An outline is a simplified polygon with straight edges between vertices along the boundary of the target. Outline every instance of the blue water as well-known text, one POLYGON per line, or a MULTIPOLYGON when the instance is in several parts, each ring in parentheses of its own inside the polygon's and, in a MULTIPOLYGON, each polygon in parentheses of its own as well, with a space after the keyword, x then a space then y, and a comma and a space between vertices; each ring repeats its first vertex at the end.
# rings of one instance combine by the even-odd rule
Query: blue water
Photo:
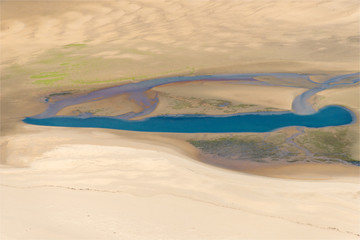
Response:
POLYGON ((86 118, 72 117, 25 118, 24 122, 29 124, 51 126, 105 128, 135 131, 154 132, 198 133, 214 133, 237 132, 268 132, 280 128, 291 126, 302 126, 316 128, 330 126, 336 126, 349 124, 355 121, 355 116, 348 109, 338 106, 328 106, 311 115, 299 115, 291 112, 269 113, 250 113, 227 116, 186 115, 178 116, 160 116, 148 118, 141 120, 128 120, 110 117, 90 117, 86 118))

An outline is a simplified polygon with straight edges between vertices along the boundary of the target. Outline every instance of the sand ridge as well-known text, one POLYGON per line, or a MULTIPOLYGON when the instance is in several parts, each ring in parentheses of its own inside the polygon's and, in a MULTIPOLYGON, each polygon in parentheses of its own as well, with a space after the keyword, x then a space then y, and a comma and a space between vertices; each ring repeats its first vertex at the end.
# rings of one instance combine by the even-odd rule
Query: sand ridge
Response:
POLYGON ((194 65, 199 68, 218 67, 229 65, 257 62, 270 62, 280 61, 287 62, 298 61, 318 65, 312 69, 356 70, 358 66, 358 40, 356 31, 359 14, 359 7, 356 1, 322 1, 244 1, 240 4, 236 1, 146 1, 138 0, 132 1, 65 2, 61 1, 37 2, 35 7, 31 1, 3 1, 1 19, 1 43, 3 47, 1 62, 4 67, 16 63, 24 63, 40 52, 53 48, 75 43, 86 43, 96 50, 89 54, 114 58, 123 58, 144 59, 151 67, 162 68, 158 63, 166 59, 171 60, 174 65, 184 66, 181 61, 187 59, 187 66, 194 65), (134 49, 132 53, 124 52, 124 47, 134 49))
POLYGON ((31 145, 30 141, 57 141, 57 145, 51 145, 35 154, 27 168, 1 167, 1 186, 3 213, 1 217, 2 234, 6 237, 20 239, 25 237, 44 238, 50 234, 57 239, 63 239, 69 236, 80 238, 86 236, 115 239, 119 237, 128 237, 132 239, 156 239, 160 237, 169 238, 211 239, 244 237, 260 239, 264 237, 282 239, 292 238, 295 231, 298 239, 316 239, 320 238, 339 239, 355 239, 359 236, 357 221, 360 210, 358 206, 358 178, 349 176, 342 179, 338 177, 328 180, 282 180, 237 173, 217 168, 195 161, 172 147, 134 140, 99 131, 77 130, 81 135, 68 129, 46 127, 46 131, 20 136, 23 140, 17 142, 18 147, 31 145), (8 211, 14 203, 14 197, 25 199, 18 210, 8 211), (256 222, 261 222, 264 226, 262 233, 255 230, 256 222), (88 228, 86 232, 77 231, 71 226, 80 226, 88 228), (98 145, 105 140, 116 145, 98 145), (24 228, 14 232, 14 226, 25 226, 24 228), (85 144, 86 139, 93 139, 91 145, 85 144), (38 209, 37 218, 30 217, 36 213, 32 209, 38 209), (93 208, 100 201, 106 204, 93 208), (51 140, 55 133, 60 138, 51 140), (142 228, 135 227, 140 220, 142 228), (61 223, 61 232, 56 226, 61 223), (208 221, 198 221, 206 217, 208 221))

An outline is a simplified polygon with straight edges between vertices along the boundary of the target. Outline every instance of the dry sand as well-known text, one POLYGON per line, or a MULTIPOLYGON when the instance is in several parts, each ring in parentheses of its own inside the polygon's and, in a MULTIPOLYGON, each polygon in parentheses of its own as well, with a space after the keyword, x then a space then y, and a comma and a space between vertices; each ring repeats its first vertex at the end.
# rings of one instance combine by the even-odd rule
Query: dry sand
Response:
MULTIPOLYGON (((0 239, 359 239, 359 182, 354 170, 342 169, 339 175, 335 166, 325 173, 326 180, 300 180, 278 179, 248 175, 224 170, 193 161, 196 151, 184 142, 164 135, 140 134, 101 130, 23 126, 21 118, 42 112, 47 106, 38 100, 48 94, 65 90, 80 90, 86 92, 92 90, 84 83, 95 82, 92 89, 117 84, 117 78, 131 79, 136 75, 140 79, 166 75, 258 72, 337 73, 359 71, 359 38, 358 34, 359 6, 357 0, 309 1, 235 1, 190 1, 127 0, 119 1, 1 1, 1 112, 2 136, 1 140, 0 239), (57 85, 36 86, 30 76, 43 71, 58 71, 59 65, 66 62, 57 61, 59 51, 71 51, 66 61, 83 56, 85 67, 69 71, 69 78, 57 85), (69 50, 63 46, 74 43, 87 44, 69 50)), ((273 88, 278 94, 273 104, 288 108, 293 92, 284 89, 280 92, 273 88)), ((299 170, 290 169, 274 170, 270 175, 287 178, 293 173, 300 179, 299 170)))
POLYGON ((2 66, 10 66, 15 63, 25 63, 46 50, 74 43, 87 43, 91 48, 86 57, 103 57, 125 61, 140 61, 142 70, 132 64, 126 64, 127 69, 113 69, 108 72, 116 72, 118 77, 130 71, 150 73, 188 68, 203 69, 219 68, 224 74, 224 69, 235 72, 268 71, 358 71, 358 32, 359 6, 357 0, 307 1, 275 1, 269 0, 247 1, 184 1, 141 0, 131 1, 41 1, 1 1, 1 24, 2 66))
POLYGON ((359 116, 360 108, 360 86, 358 85, 356 86, 328 89, 320 92, 316 94, 317 100, 315 100, 315 106, 319 108, 323 107, 327 105, 340 105, 345 106, 351 109, 359 116))
POLYGON ((129 100, 129 94, 124 94, 112 97, 94 101, 86 102, 81 104, 77 104, 66 107, 60 110, 56 115, 77 115, 81 113, 88 112, 94 114, 92 115, 114 116, 128 113, 129 112, 139 112, 143 109, 133 101, 129 100))
POLYGON ((1 209, 0 222, 2 239, 175 239, 357 239, 360 235, 358 218, 360 211, 358 178, 352 175, 338 175, 326 180, 285 180, 254 176, 223 170, 194 161, 182 152, 168 145, 156 145, 152 142, 133 140, 97 130, 57 128, 26 126, 26 130, 35 132, 26 134, 16 135, 8 139, 9 148, 29 151, 35 141, 44 147, 31 155, 26 153, 21 161, 29 167, 1 167, 1 209))
MULTIPOLYGON (((228 83, 206 82, 195 82, 191 83, 171 84, 159 86, 152 89, 158 92, 169 94, 171 97, 178 96, 191 98, 192 97, 203 99, 212 99, 229 101, 235 104, 252 104, 261 106, 266 108, 267 107, 276 108, 286 110, 291 110, 292 102, 295 97, 307 90, 303 88, 281 87, 266 86, 245 84, 228 83)), ((168 111, 169 108, 164 101, 160 101, 156 111, 151 115, 157 115, 164 111, 168 111)))

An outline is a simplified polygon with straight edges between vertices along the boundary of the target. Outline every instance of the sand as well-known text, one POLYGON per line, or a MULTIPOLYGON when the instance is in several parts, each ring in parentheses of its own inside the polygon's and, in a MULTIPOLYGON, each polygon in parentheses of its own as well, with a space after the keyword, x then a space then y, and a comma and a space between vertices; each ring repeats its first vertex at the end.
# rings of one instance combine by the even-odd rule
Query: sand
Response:
MULTIPOLYGON (((264 170, 262 174, 280 178, 263 177, 220 169, 195 161, 198 152, 180 137, 170 134, 133 133, 121 131, 30 126, 21 123, 21 118, 41 113, 47 106, 41 99, 49 94, 64 91, 85 92, 122 83, 164 76, 181 75, 269 72, 323 73, 335 75, 359 71, 358 1, 241 1, 172 1, 144 0, 128 1, 15 1, 1 1, 1 34, 0 38, 1 98, 0 239, 239 239, 358 239, 360 234, 359 225, 359 178, 354 167, 344 168, 328 165, 325 171, 318 167, 298 166, 264 170), (66 78, 54 84, 37 84, 33 77, 41 72, 66 72, 66 78)), ((251 101, 289 109, 292 97, 304 89, 271 88, 271 94, 259 86, 245 86, 241 99, 234 93, 228 97, 235 101, 251 101), (251 97, 247 92, 259 92, 264 99, 251 97)), ((340 103, 344 98, 328 91, 330 97, 340 103)), ((206 86, 203 96, 216 93, 206 86)), ((351 99, 345 105, 351 105, 351 99)))
POLYGON ((79 1, 75 2, 61 1, 35 2, 29 1, 1 1, 1 23, 2 67, 9 66, 15 63, 21 64, 26 63, 46 50, 74 43, 86 43, 92 48, 87 51, 87 57, 103 57, 120 60, 132 63, 126 65, 126 69, 112 69, 118 76, 126 75, 128 70, 146 73, 155 73, 178 70, 183 73, 187 67, 194 70, 209 69, 219 69, 222 73, 226 72, 281 71, 358 71, 358 30, 359 8, 357 0, 329 1, 275 1, 269 0, 240 2, 236 1, 162 1, 149 0, 123 1, 79 1), (141 61, 142 69, 134 68, 135 61, 141 61))
POLYGON ((359 116, 360 108, 360 86, 359 85, 355 86, 329 89, 320 92, 315 95, 318 97, 317 101, 315 100, 316 104, 315 106, 320 108, 327 105, 340 105, 345 106, 351 109, 359 116))
MULTIPOLYGON (((194 83, 170 84, 156 87, 152 89, 160 93, 165 93, 173 97, 180 96, 189 98, 194 97, 202 99, 210 99, 230 101, 235 104, 251 104, 258 105, 263 107, 276 108, 284 110, 291 110, 293 98, 307 90, 303 88, 281 87, 266 86, 245 84, 206 82, 192 82, 194 83)), ((163 106, 165 101, 160 101, 159 105, 153 115, 158 115, 162 111, 169 111, 167 105, 163 106)))
POLYGON ((91 113, 96 116, 102 115, 105 116, 115 116, 128 113, 129 112, 139 112, 143 109, 133 101, 129 100, 129 94, 124 94, 100 100, 87 102, 81 104, 77 104, 66 107, 60 110, 56 115, 77 115, 86 112, 91 113))
POLYGON ((27 130, 36 130, 36 132, 14 136, 8 140, 8 148, 29 149, 33 142, 49 142, 42 149, 32 155, 26 153, 22 161, 28 167, 1 167, 1 209, 0 222, 2 239, 90 239, 239 239, 356 239, 360 235, 358 218, 360 211, 358 178, 352 174, 337 176, 324 180, 286 180, 255 176, 224 170, 200 163, 170 145, 156 145, 148 140, 135 140, 96 130, 55 128, 47 127, 26 126, 27 130))
MULTIPOLYGON (((344 106, 352 110, 355 114, 357 119, 357 123, 359 122, 360 112, 360 89, 359 85, 355 86, 345 87, 339 88, 329 89, 322 91, 318 93, 311 99, 314 103, 314 107, 320 108, 327 105, 337 105, 344 106)), ((354 142, 352 151, 352 155, 354 159, 360 159, 360 137, 356 137, 356 142, 354 142)), ((356 135, 356 136, 360 136, 360 128, 359 124, 355 124, 351 126, 352 130, 356 135)))
POLYGON ((140 0, 132 1, 43 1, 11 1, 1 1, 1 52, 0 63, 2 70, 1 82, 2 112, 1 116, 2 132, 10 132, 15 130, 17 121, 23 117, 41 113, 46 106, 38 100, 45 95, 63 91, 81 91, 86 92, 127 82, 172 75, 213 74, 267 72, 324 73, 339 74, 358 71, 359 62, 358 25, 359 10, 357 1, 274 1, 245 1, 240 4, 236 1, 195 1, 197 2, 140 0), (37 81, 31 76, 50 71, 66 73, 65 79, 50 85, 33 84, 37 81))

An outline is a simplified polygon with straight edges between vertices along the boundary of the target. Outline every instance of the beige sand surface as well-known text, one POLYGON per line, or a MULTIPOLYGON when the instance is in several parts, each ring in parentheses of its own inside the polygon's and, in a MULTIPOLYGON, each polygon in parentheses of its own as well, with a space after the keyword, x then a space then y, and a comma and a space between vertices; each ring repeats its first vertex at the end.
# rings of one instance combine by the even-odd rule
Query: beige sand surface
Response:
POLYGON ((139 112, 143 109, 133 101, 129 100, 128 94, 120 95, 104 99, 94 101, 86 102, 85 103, 72 105, 64 108, 57 113, 57 115, 76 115, 87 112, 94 114, 92 115, 97 115, 114 116, 127 113, 132 111, 135 112, 139 112))
MULTIPOLYGON (((274 111, 291 110, 292 102, 296 96, 307 90, 306 88, 265 86, 258 85, 215 82, 207 82, 197 81, 199 82, 169 84, 156 87, 146 93, 152 98, 156 95, 159 101, 155 110, 145 117, 169 114, 193 114, 201 112, 205 114, 227 114, 231 113, 263 111, 274 111), (215 106, 216 101, 229 101, 234 108, 223 108, 215 106), (177 98, 180 104, 185 104, 180 102, 185 99, 192 104, 191 107, 182 106, 178 107, 174 104, 177 98), (211 106, 206 106, 206 102, 213 102, 211 106), (242 103, 245 107, 239 107, 242 103), (205 100, 205 104, 200 102, 205 100)), ((139 112, 143 109, 126 94, 108 98, 72 105, 64 108, 57 113, 57 115, 77 115, 81 113, 88 112, 97 115, 114 116, 131 112, 139 112)))
POLYGON ((356 86, 328 89, 320 92, 316 94, 317 98, 315 101, 315 106, 319 108, 320 108, 327 105, 340 105, 345 106, 351 109, 356 112, 356 113, 359 117, 360 107, 360 86, 358 85, 356 86))
MULTIPOLYGON (((23 117, 41 113, 47 106, 39 100, 50 93, 75 90, 84 92, 124 82, 168 75, 265 72, 339 73, 359 71, 359 6, 357 0, 307 1, 228 1, 171 1, 149 0, 99 1, 0 1, 1 21, 1 134, 0 239, 229 239, 359 239, 359 183, 352 171, 344 169, 325 180, 289 180, 254 176, 218 169, 192 160, 197 152, 184 142, 165 135, 135 134, 106 130, 72 129, 26 126, 20 122, 23 117), (64 70, 69 77, 52 85, 36 85, 32 76, 44 72, 54 72, 64 70)), ((278 91, 272 88, 278 95, 272 103, 287 108, 295 93, 291 90, 278 91)), ((286 169, 273 175, 288 177, 294 169, 286 169)), ((271 96, 262 89, 262 96, 271 96)))
MULTIPOLYGON (((204 82, 195 82, 191 83, 173 84, 164 85, 153 88, 153 90, 169 94, 172 96, 176 96, 195 97, 205 99, 212 99, 227 100, 236 103, 251 104, 260 105, 266 107, 271 107, 288 110, 291 110, 292 102, 296 96, 307 90, 303 88, 281 87, 266 86, 245 84, 228 83, 204 82)), ((161 109, 161 100, 159 106, 161 109)))
MULTIPOLYGON (((358 71, 358 31, 359 8, 357 0, 307 1, 276 1, 270 0, 248 1, 209 1, 159 1, 155 0, 115 1, 39 1, 9 1, 1 1, 1 39, 2 51, 1 62, 2 66, 10 66, 15 63, 25 63, 46 50, 74 43, 85 43, 91 46, 87 56, 129 60, 138 60, 143 64, 137 72, 153 73, 190 67, 196 69, 223 68, 237 72, 262 71, 306 71, 310 70, 319 71, 323 70, 338 71, 358 71)), ((128 73, 135 70, 133 62, 124 69, 112 69, 119 75, 128 73)))
POLYGON ((168 145, 156 145, 148 141, 133 140, 98 130, 57 128, 26 126, 27 130, 35 133, 16 135, 8 139, 8 146, 29 150, 33 142, 49 142, 42 149, 32 155, 25 153, 23 160, 29 166, 15 168, 2 166, 1 171, 1 207, 0 222, 2 239, 165 239, 357 239, 359 235, 359 191, 358 178, 351 176, 339 176, 326 180, 285 180, 254 176, 223 170, 194 161, 182 152, 168 145))

